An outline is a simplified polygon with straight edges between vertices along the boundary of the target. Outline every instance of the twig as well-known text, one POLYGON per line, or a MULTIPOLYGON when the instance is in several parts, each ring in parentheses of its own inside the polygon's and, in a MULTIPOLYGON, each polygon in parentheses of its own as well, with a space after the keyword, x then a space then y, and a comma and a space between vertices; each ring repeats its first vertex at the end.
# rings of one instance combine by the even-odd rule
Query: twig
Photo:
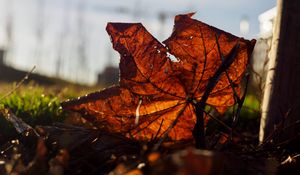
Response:
POLYGON ((281 148, 288 145, 290 143, 296 140, 299 140, 300 138, 300 133, 295 134, 293 137, 292 137, 281 142, 276 144, 274 144, 268 147, 263 146, 259 146, 256 150, 247 152, 246 153, 251 155, 256 154, 256 155, 261 154, 266 154, 268 152, 273 151, 277 151, 281 148))
POLYGON ((153 141, 157 141, 156 140, 161 129, 164 121, 164 120, 163 118, 160 124, 159 128, 156 134, 153 139, 153 141))
MULTIPOLYGON (((225 70, 225 73, 228 80, 233 91, 234 95, 235 102, 238 104, 237 107, 236 111, 235 112, 235 107, 233 107, 233 114, 232 129, 236 128, 237 122, 240 116, 240 112, 243 106, 243 102, 244 103, 248 88, 248 84, 250 76, 249 75, 248 73, 246 76, 246 85, 243 96, 240 98, 235 89, 234 86, 232 79, 230 78, 227 70, 225 70)), ((220 46, 218 40, 217 35, 215 35, 216 39, 217 46, 219 54, 220 54, 220 58, 222 62, 224 61, 224 57, 222 53, 221 52, 220 46)), ((232 136, 232 133, 231 134, 232 136)))
POLYGON ((219 119, 215 117, 207 112, 203 110, 201 111, 204 113, 209 117, 216 121, 216 123, 220 124, 222 126, 227 130, 231 132, 232 130, 232 128, 225 123, 219 119))
POLYGON ((26 123, 20 118, 15 115, 14 114, 10 109, 6 108, 1 110, 0 111, 7 121, 11 123, 14 127, 18 133, 23 133, 27 131, 32 130, 36 136, 40 136, 39 135, 36 131, 36 130, 26 123))
POLYGON ((217 83, 221 75, 224 71, 228 69, 233 62, 240 46, 238 42, 227 56, 227 59, 225 59, 211 78, 210 78, 205 91, 200 101, 195 104, 196 110, 196 123, 193 130, 193 135, 196 143, 196 148, 205 148, 205 136, 203 110, 206 105, 206 102, 211 92, 217 83))
POLYGON ((162 135, 161 139, 158 141, 159 142, 155 144, 153 148, 153 151, 155 151, 159 148, 163 141, 165 141, 165 140, 168 136, 169 133, 173 127, 177 124, 178 120, 180 117, 182 113, 183 113, 187 106, 187 104, 185 104, 185 105, 178 113, 175 119, 167 129, 162 135))
MULTIPOLYGON (((233 82, 229 76, 227 69, 224 71, 227 78, 230 84, 230 85, 232 88, 234 95, 235 98, 234 98, 236 102, 237 100, 238 104, 240 100, 238 95, 234 87, 234 86, 233 82)), ((218 40, 217 35, 215 35, 216 39, 217 49, 218 47, 218 52, 220 56, 220 58, 223 64, 224 61, 224 55, 222 54, 220 46, 218 40)))
POLYGON ((19 81, 13 89, 7 92, 4 96, 0 97, 0 101, 1 101, 12 94, 14 92, 19 88, 21 87, 21 86, 24 82, 26 80, 30 77, 28 76, 31 75, 35 69, 36 67, 35 65, 23 78, 19 81))
POLYGON ((284 119, 288 117, 289 116, 291 112, 291 107, 285 114, 283 118, 283 120, 280 124, 282 127, 278 127, 274 129, 274 130, 264 141, 260 146, 260 147, 264 147, 267 143, 270 143, 274 138, 275 140, 275 138, 280 136, 280 133, 286 132, 284 131, 292 127, 295 127, 300 124, 300 120, 298 120, 291 124, 287 126, 283 127, 284 124, 284 119))
POLYGON ((232 125, 233 129, 237 124, 237 122, 239 118, 241 109, 242 109, 244 103, 248 88, 249 76, 250 78, 249 74, 247 75, 246 76, 246 84, 243 96, 240 98, 238 97, 239 100, 236 102, 238 103, 237 110, 234 117, 232 125))

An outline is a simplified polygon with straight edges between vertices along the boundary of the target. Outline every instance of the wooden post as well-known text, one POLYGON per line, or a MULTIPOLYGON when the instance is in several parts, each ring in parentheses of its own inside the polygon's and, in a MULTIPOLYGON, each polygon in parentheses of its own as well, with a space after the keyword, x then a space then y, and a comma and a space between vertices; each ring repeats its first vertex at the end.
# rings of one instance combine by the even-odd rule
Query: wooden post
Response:
POLYGON ((4 50, 0 48, 0 66, 1 68, 4 64, 5 50, 4 50))
POLYGON ((297 135, 300 131, 300 127, 292 125, 300 119, 300 1, 296 0, 277 0, 277 16, 275 24, 275 29, 273 33, 273 38, 269 64, 264 95, 263 99, 261 124, 260 133, 260 143, 265 138, 269 136, 278 124, 284 121, 283 125, 286 129, 284 135, 284 139, 288 139, 297 135))

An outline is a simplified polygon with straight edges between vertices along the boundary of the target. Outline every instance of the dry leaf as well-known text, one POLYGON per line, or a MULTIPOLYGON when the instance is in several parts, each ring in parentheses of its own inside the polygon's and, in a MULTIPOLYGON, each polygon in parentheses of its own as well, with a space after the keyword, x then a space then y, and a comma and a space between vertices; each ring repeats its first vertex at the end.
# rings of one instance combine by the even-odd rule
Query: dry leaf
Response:
MULTIPOLYGON (((121 57, 120 66, 120 85, 111 87, 102 91, 93 93, 75 100, 73 100, 62 103, 63 108, 68 110, 79 111, 90 116, 86 118, 100 128, 115 133, 121 133, 129 137, 133 137, 140 140, 149 140, 162 137, 166 132, 171 140, 175 140, 188 139, 192 139, 192 131, 196 121, 195 106, 200 100, 206 89, 208 83, 222 63, 222 59, 226 60, 239 45, 236 55, 232 64, 227 70, 228 75, 235 86, 235 90, 239 95, 240 89, 240 82, 244 74, 248 61, 250 55, 253 49, 255 42, 242 39, 223 31, 191 18, 192 14, 176 16, 174 30, 170 38, 161 43, 157 40, 139 23, 130 24, 124 23, 108 23, 107 30, 111 38, 114 49, 118 51, 121 57), (220 46, 221 55, 217 47, 220 46)), ((207 100, 207 104, 213 106, 220 112, 224 112, 227 107, 234 104, 234 96, 232 86, 223 71, 207 100)))

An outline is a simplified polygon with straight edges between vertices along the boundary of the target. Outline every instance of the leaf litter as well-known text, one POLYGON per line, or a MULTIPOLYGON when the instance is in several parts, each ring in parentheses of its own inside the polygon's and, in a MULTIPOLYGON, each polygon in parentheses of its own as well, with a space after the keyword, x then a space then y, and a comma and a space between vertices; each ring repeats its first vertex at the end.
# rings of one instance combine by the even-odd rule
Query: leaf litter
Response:
MULTIPOLYGON (((1 111, 1 116, 9 120, 20 134, 17 138, 1 146, 0 165, 0 174, 145 174, 233 174, 247 173, 275 174, 279 162, 270 156, 270 150, 258 149, 248 149, 237 134, 220 132, 210 139, 203 133, 208 148, 216 151, 193 149, 197 140, 192 132, 199 131, 194 129, 199 117, 197 107, 201 106, 201 116, 206 127, 211 118, 229 129, 233 129, 212 116, 203 109, 208 104, 221 114, 229 107, 237 103, 241 107, 244 95, 241 95, 241 83, 255 42, 242 39, 191 18, 192 14, 176 15, 174 30, 170 38, 161 44, 147 32, 145 28, 140 24, 108 23, 107 30, 112 39, 113 46, 120 54, 120 84, 92 94, 62 103, 63 109, 79 112, 91 125, 77 126, 64 123, 59 123, 49 126, 38 126, 33 128, 7 111, 1 111), (217 144, 211 144, 214 138, 217 144)), ((71 116, 78 115, 70 112, 71 116)), ((297 159, 297 155, 292 158, 297 159)))

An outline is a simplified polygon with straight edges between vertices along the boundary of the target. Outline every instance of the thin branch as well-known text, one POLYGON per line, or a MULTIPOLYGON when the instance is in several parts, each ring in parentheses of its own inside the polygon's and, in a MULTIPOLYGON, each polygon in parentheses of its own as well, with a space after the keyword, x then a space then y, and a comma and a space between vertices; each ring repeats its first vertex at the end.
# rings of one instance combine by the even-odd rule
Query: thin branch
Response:
POLYGON ((237 109, 237 110, 233 119, 232 127, 233 126, 234 128, 237 124, 237 122, 239 118, 241 110, 243 106, 243 102, 244 103, 248 88, 249 76, 250 75, 246 75, 246 85, 243 96, 241 97, 243 98, 239 98, 237 109))
POLYGON ((21 87, 21 86, 24 82, 24 81, 28 79, 31 74, 32 74, 36 67, 35 65, 23 78, 19 81, 13 89, 7 92, 4 96, 0 97, 0 101, 1 101, 12 94, 13 93, 19 88, 21 87))
MULTIPOLYGON (((274 138, 275 140, 275 138, 280 136, 280 132, 281 133, 285 131, 290 128, 295 127, 296 127, 300 124, 300 120, 298 120, 293 123, 289 125, 284 127, 279 127, 275 128, 273 132, 266 138, 262 144, 260 144, 260 147, 264 147, 267 143, 270 143, 274 138)), ((286 121, 284 119, 288 117, 289 116, 291 112, 291 107, 285 114, 283 118, 283 120, 280 124, 282 126, 284 125, 284 121, 286 121)))
POLYGON ((20 118, 15 115, 14 114, 10 109, 6 108, 2 109, 1 108, 0 112, 5 118, 6 120, 12 124, 17 132, 22 134, 23 133, 27 131, 32 130, 35 135, 38 136, 39 136, 39 135, 36 130, 26 123, 20 118))
MULTIPOLYGON (((229 76, 227 69, 224 71, 228 80, 230 84, 230 85, 232 88, 234 95, 235 98, 233 99, 237 100, 238 104, 240 100, 238 95, 234 87, 233 82, 229 76)), ((218 52, 220 56, 220 58, 223 64, 224 60, 224 57, 221 51, 221 50, 218 40, 217 36, 215 34, 217 47, 218 48, 218 52)))
POLYGON ((204 38, 201 28, 199 28, 200 30, 202 43, 203 47, 204 61, 203 65, 203 69, 201 73, 201 76, 196 87, 196 88, 193 93, 193 96, 196 94, 197 90, 199 87, 203 79, 203 78, 205 71, 207 60, 207 53, 205 44, 204 39, 204 38))
POLYGON ((158 133, 159 134, 163 124, 164 120, 163 118, 161 122, 161 123, 157 132, 156 133, 156 134, 153 139, 154 142, 158 137, 158 133))
POLYGON ((232 128, 219 119, 215 117, 207 112, 203 110, 202 112, 203 112, 208 116, 214 120, 219 124, 225 128, 229 131, 231 132, 232 130, 232 128))
MULTIPOLYGON (((242 98, 240 98, 235 89, 234 86, 232 79, 230 78, 227 70, 225 70, 225 73, 228 80, 233 91, 235 99, 235 101, 238 105, 236 110, 235 112, 235 107, 233 107, 233 118, 232 127, 234 128, 237 124, 238 118, 239 120, 240 112, 242 107, 247 93, 248 87, 249 78, 249 74, 247 75, 246 76, 246 86, 242 98)), ((216 41, 219 54, 220 54, 220 58, 222 62, 224 61, 224 57, 221 51, 217 36, 214 37, 216 37, 216 41)))
POLYGON ((157 144, 156 143, 153 149, 153 151, 155 151, 159 148, 162 143, 168 136, 168 135, 172 128, 175 128, 173 127, 177 124, 178 120, 183 112, 184 112, 188 104, 186 103, 184 107, 179 111, 175 119, 172 123, 173 124, 169 125, 168 129, 163 133, 161 138, 157 144))
POLYGON ((238 50, 240 46, 238 42, 230 52, 227 57, 222 63, 212 77, 210 78, 205 91, 200 101, 195 104, 196 108, 196 123, 193 130, 193 134, 196 144, 196 148, 205 148, 205 136, 203 112, 202 112, 205 106, 206 106, 206 102, 211 92, 217 83, 220 78, 221 74, 230 67, 230 66, 233 62, 237 54, 238 50))

